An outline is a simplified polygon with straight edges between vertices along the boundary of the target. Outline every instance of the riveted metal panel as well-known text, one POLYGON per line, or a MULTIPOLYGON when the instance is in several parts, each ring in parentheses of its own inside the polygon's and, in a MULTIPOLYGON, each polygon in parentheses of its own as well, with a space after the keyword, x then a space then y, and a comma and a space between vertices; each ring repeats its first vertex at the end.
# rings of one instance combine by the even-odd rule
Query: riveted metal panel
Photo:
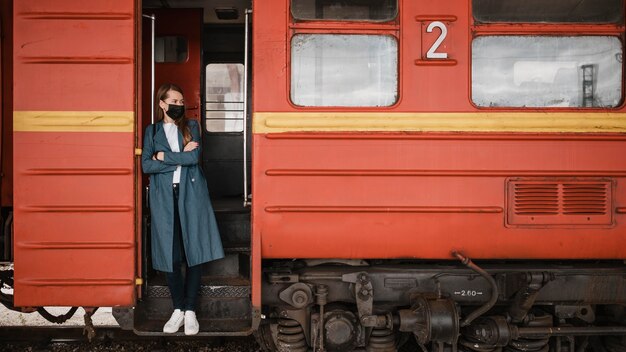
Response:
POLYGON ((21 0, 14 3, 14 157, 15 305, 22 306, 63 305, 80 306, 102 306, 133 305, 135 298, 135 275, 136 248, 135 233, 134 160, 136 3, 132 0, 94 1, 65 0, 61 1, 21 0))

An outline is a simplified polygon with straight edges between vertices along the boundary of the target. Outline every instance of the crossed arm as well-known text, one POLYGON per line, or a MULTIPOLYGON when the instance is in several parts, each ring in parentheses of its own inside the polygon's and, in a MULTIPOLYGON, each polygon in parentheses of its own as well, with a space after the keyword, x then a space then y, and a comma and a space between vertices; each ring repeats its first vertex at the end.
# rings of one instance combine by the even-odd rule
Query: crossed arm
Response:
POLYGON ((189 126, 192 136, 192 140, 184 148, 183 152, 162 151, 156 152, 153 142, 153 128, 148 126, 144 135, 144 143, 142 151, 142 168, 144 172, 149 174, 171 172, 175 170, 177 166, 185 166, 197 164, 199 159, 199 145, 200 137, 196 123, 190 123, 189 126))

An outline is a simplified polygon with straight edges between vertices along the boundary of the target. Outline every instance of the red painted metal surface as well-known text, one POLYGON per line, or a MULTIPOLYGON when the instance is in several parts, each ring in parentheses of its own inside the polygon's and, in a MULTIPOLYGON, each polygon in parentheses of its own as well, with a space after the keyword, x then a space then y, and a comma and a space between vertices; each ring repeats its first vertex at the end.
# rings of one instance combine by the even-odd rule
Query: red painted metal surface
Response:
POLYGON ((89 1, 67 0, 61 1, 23 0, 15 1, 14 74, 14 107, 16 114, 35 111, 50 112, 62 119, 49 128, 42 124, 35 130, 16 130, 14 134, 15 222, 15 305, 21 306, 61 305, 98 306, 133 305, 135 297, 135 244, 134 135, 132 124, 127 132, 107 132, 94 125, 77 126, 71 119, 64 118, 64 112, 82 111, 88 114, 96 111, 94 119, 105 118, 108 111, 121 111, 132 117, 135 107, 135 26, 136 4, 132 1, 89 1), (67 124, 76 129, 72 132, 58 132, 53 128, 67 124))
POLYGON ((185 94, 186 116, 194 119, 199 120, 200 116, 201 94, 200 90, 201 76, 201 49, 202 45, 201 36, 203 21, 203 9, 150 9, 148 13, 154 13, 156 17, 156 36, 179 36, 187 39, 188 47, 188 57, 186 61, 181 63, 156 63, 156 71, 155 76, 156 86, 155 91, 162 83, 171 82, 177 84, 182 88, 185 94))
POLYGON ((54 1, 28 0, 15 2, 14 16, 14 54, 15 62, 14 111, 94 111, 133 111, 136 96, 128 92, 129 87, 134 81, 134 2, 121 0, 102 2, 71 0, 54 1))
MULTIPOLYGON (((263 258, 413 258, 452 259, 451 250, 459 250, 472 258, 589 258, 626 258, 626 228, 624 223, 626 168, 626 138, 623 134, 451 133, 400 132, 394 133, 358 132, 253 134, 253 246, 259 246, 263 258), (608 178, 614 182, 610 225, 558 227, 506 227, 507 179, 513 177, 573 177, 608 178)), ((360 25, 367 33, 388 33, 398 26, 399 54, 399 102, 390 108, 298 108, 289 103, 289 66, 290 38, 295 33, 337 33, 342 27, 331 24, 291 24, 287 0, 254 4, 254 113, 309 112, 461 112, 470 114, 481 111, 471 103, 471 42, 474 30, 469 1, 400 1, 400 21, 370 25, 362 23, 351 24, 348 31, 357 32, 360 25), (432 63, 425 60, 425 53, 439 35, 438 31, 426 34, 424 22, 436 19, 445 21, 449 33, 438 52, 448 52, 448 61, 432 63)), ((540 24, 513 26, 521 33, 585 31, 623 36, 623 26, 548 26, 540 24)), ((623 106, 609 112, 624 112, 623 106)), ((482 109, 486 111, 515 111, 482 109)))
POLYGON ((15 291, 16 305, 66 305, 97 306, 128 305, 133 303, 135 264, 133 168, 129 147, 133 142, 133 134, 109 133, 31 133, 15 132, 16 183, 15 188, 15 270, 16 282, 15 291))
POLYGON ((387 134, 381 139, 372 134, 336 134, 315 139, 288 133, 284 138, 255 135, 254 194, 254 224, 261 236, 263 257, 272 258, 450 258, 451 250, 459 250, 476 258, 626 258, 626 233, 623 227, 623 215, 617 214, 615 209, 626 204, 626 191, 618 186, 614 190, 613 207, 609 210, 615 223, 610 225, 588 226, 515 228, 506 226, 507 180, 510 175, 524 175, 550 179, 574 175, 583 178, 612 176, 618 183, 626 181, 626 160, 621 152, 626 146, 626 139, 607 141, 603 139, 580 141, 574 136, 541 140, 503 135, 498 139, 483 138, 457 139, 452 135, 435 140, 423 135, 387 134))

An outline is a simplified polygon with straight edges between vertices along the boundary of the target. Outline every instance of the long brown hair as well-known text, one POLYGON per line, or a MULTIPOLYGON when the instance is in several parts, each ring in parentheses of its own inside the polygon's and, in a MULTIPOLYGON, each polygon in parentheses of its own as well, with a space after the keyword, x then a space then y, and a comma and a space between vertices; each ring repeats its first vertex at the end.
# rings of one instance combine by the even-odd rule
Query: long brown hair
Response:
MULTIPOLYGON (((159 101, 165 101, 168 97, 169 91, 175 91, 179 93, 184 96, 182 89, 178 86, 172 83, 166 83, 160 86, 156 94, 157 99, 155 109, 156 121, 163 121, 165 114, 163 110, 159 105, 159 101)), ((175 121, 175 125, 177 126, 178 130, 182 132, 183 136, 183 146, 190 142, 192 139, 190 128, 189 128, 186 117, 183 117, 175 121)))

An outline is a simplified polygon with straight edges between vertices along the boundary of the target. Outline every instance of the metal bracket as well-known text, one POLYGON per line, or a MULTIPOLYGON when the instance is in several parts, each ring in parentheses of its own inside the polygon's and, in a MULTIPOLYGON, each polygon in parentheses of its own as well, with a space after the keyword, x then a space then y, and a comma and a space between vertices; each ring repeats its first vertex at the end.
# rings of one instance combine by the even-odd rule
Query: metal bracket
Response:
POLYGON ((314 302, 313 301, 313 293, 311 288, 307 284, 301 283, 295 283, 284 290, 280 292, 279 297, 281 300, 297 309, 301 309, 314 302))
POLYGON ((378 315, 373 314, 373 305, 374 297, 373 286, 368 274, 365 272, 359 272, 342 275, 342 281, 354 284, 354 290, 359 320, 362 326, 366 328, 366 336, 369 336, 373 328, 380 328, 393 329, 393 318, 390 312, 386 314, 378 315))
POLYGON ((89 307, 83 307, 83 308, 85 312, 84 317, 84 321, 85 325, 83 331, 83 335, 87 335, 86 336, 89 342, 91 342, 96 335, 95 328, 92 321, 92 317, 98 308, 96 306, 95 308, 89 307))
POLYGON ((513 322, 521 322, 526 316, 528 312, 534 303, 540 291, 547 283, 554 278, 549 273, 537 272, 534 273, 530 272, 525 274, 521 277, 524 281, 523 285, 515 294, 512 305, 509 308, 508 312, 513 322))
POLYGON ((357 308, 360 320, 363 320, 363 317, 372 315, 373 307, 373 287, 368 275, 364 272, 346 274, 342 275, 342 282, 354 283, 354 289, 357 308))

